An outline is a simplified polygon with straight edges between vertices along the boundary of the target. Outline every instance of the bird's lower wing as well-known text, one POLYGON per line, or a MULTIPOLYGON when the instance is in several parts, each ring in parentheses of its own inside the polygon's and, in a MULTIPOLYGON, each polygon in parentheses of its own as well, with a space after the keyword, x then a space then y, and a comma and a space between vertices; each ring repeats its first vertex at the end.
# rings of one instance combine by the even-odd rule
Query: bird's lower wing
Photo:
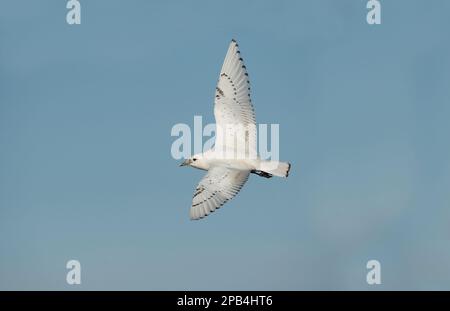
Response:
POLYGON ((248 179, 250 172, 230 169, 223 167, 215 167, 210 169, 197 186, 193 196, 192 206, 190 210, 190 218, 195 220, 203 218, 213 212, 235 196, 240 190, 248 179))

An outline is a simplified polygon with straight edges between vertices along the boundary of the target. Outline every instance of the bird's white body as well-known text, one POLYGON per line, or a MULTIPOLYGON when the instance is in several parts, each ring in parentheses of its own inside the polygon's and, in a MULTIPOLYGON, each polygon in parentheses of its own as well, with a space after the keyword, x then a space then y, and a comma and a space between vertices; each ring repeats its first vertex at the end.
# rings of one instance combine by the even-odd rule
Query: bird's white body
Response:
POLYGON ((247 72, 236 41, 232 40, 223 64, 216 89, 215 98, 214 114, 216 119, 216 140, 213 148, 203 153, 194 155, 188 159, 181 165, 188 165, 208 172, 199 183, 194 194, 190 214, 191 219, 200 219, 210 214, 236 195, 248 179, 250 172, 268 178, 273 176, 288 177, 291 164, 283 162, 262 160, 257 156, 256 147, 256 120, 253 106, 250 97, 250 85, 247 72))
POLYGON ((208 170, 215 166, 222 166, 231 169, 247 171, 250 170, 257 170, 261 161, 260 159, 238 159, 228 158, 221 156, 216 153, 214 149, 211 149, 203 153, 195 155, 191 157, 196 159, 190 166, 200 169, 204 170, 208 170))

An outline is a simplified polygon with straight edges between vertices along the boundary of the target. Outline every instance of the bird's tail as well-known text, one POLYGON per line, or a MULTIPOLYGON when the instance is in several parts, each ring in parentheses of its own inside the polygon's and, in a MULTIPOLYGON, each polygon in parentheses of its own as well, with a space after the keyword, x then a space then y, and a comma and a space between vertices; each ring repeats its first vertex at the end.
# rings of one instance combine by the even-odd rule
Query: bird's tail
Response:
POLYGON ((291 164, 286 162, 270 161, 261 161, 258 169, 261 171, 274 176, 283 177, 288 177, 291 166, 291 164))

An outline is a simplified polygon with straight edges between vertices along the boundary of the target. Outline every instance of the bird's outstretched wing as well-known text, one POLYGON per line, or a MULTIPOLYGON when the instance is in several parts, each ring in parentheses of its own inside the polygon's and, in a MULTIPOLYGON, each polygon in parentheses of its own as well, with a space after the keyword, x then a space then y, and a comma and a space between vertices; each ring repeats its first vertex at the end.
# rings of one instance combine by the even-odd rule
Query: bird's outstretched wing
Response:
POLYGON ((250 85, 247 72, 236 41, 233 39, 229 46, 220 74, 215 93, 215 100, 214 113, 216 121, 216 138, 215 147, 217 151, 220 148, 233 148, 236 144, 240 144, 252 152, 256 152, 256 122, 254 110, 250 97, 250 85))
POLYGON ((192 206, 190 210, 190 218, 195 220, 203 218, 213 212, 237 194, 248 179, 250 172, 230 169, 223 167, 212 167, 203 178, 198 185, 193 196, 192 206))

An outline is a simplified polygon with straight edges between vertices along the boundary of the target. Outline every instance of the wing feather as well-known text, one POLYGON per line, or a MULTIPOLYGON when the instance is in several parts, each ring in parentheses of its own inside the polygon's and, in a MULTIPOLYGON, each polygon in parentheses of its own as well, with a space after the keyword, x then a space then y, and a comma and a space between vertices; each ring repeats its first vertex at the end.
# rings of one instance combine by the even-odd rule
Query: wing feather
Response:
POLYGON ((190 213, 190 219, 200 219, 208 215, 213 212, 235 196, 240 190, 248 179, 250 172, 230 169, 223 167, 212 167, 199 183, 194 193, 190 213))
POLYGON ((216 141, 215 146, 216 150, 237 150, 244 147, 247 155, 249 152, 256 153, 256 121, 254 109, 250 97, 250 84, 247 71, 240 53, 238 45, 234 39, 229 46, 220 74, 215 93, 215 100, 214 113, 216 121, 216 141))

